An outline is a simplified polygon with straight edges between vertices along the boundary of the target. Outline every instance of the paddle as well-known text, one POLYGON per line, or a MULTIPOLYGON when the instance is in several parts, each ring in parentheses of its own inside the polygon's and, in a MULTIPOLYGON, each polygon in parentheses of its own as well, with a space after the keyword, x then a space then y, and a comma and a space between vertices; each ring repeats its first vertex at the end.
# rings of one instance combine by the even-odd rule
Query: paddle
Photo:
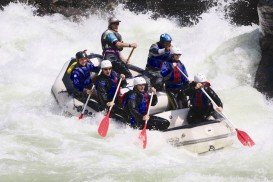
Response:
MULTIPOLYGON (((223 112, 220 112, 216 110, 216 112, 217 112, 226 119, 225 122, 230 126, 234 128, 235 128, 235 129, 237 133, 237 137, 240 142, 245 146, 247 146, 251 147, 256 144, 254 142, 247 133, 236 128, 234 126, 231 122, 225 115, 223 112)), ((218 107, 217 105, 214 101, 207 93, 204 89, 205 88, 201 88, 202 92, 207 96, 214 106, 214 107, 218 107)), ((188 78, 179 67, 177 67, 179 70, 183 75, 184 76, 189 80, 188 78)))
MULTIPOLYGON (((237 133, 237 137, 240 142, 245 146, 253 147, 251 146, 255 145, 254 141, 251 139, 247 133, 236 128, 234 126, 231 122, 225 115, 223 112, 220 112, 216 110, 217 112, 225 118, 227 123, 234 128, 235 128, 235 129, 237 133)), ((204 89, 205 88, 201 88, 201 89, 206 96, 208 97, 215 107, 218 107, 216 103, 214 101, 207 93, 204 89)))
MULTIPOLYGON (((91 94, 88 94, 88 97, 86 101, 83 109, 79 117, 78 116, 79 120, 83 118, 84 113, 89 100, 91 96, 91 94)), ((94 84, 91 89, 91 93, 95 87, 95 84, 94 84)), ((98 74, 99 76, 102 70, 100 70, 98 74)))
MULTIPOLYGON (((147 137, 146 130, 147 124, 147 120, 145 120, 144 128, 142 130, 139 135, 139 139, 142 140, 143 145, 143 149, 145 149, 147 144, 147 137)), ((149 113, 152 101, 153 96, 153 92, 152 91, 149 103, 148 108, 147 114, 149 115, 149 113)))
POLYGON ((128 64, 133 52, 135 48, 136 47, 132 48, 131 52, 130 53, 126 62, 126 64, 128 64))
MULTIPOLYGON (((98 131, 99 135, 102 135, 100 136, 105 137, 107 134, 109 126, 109 121, 110 113, 112 109, 113 106, 111 106, 108 111, 107 115, 103 118, 99 126, 98 131)), ((118 85, 116 89, 116 91, 114 97, 113 96, 112 102, 114 102, 120 86, 122 79, 121 77, 118 84, 118 85)))

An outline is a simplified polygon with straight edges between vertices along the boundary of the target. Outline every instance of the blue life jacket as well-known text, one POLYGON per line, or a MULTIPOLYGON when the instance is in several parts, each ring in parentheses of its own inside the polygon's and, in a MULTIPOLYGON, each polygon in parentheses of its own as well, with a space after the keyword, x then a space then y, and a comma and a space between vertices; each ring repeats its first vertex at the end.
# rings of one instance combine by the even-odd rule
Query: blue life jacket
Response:
POLYGON ((88 61, 86 65, 87 66, 84 66, 78 65, 72 72, 70 76, 71 81, 72 80, 74 87, 75 87, 80 91, 82 92, 84 88, 85 88, 91 84, 92 82, 91 78, 90 77, 90 72, 96 71, 97 68, 94 66, 92 62, 88 61))
MULTIPOLYGON (((131 91, 127 92, 125 97, 123 103, 124 108, 126 109, 126 106, 130 99, 131 100, 136 103, 135 104, 136 108, 135 109, 143 116, 147 114, 148 107, 150 98, 149 94, 146 92, 141 93, 137 93, 134 91, 131 91)), ((135 118, 131 115, 130 120, 131 125, 137 124, 135 118)), ((129 112, 128 114, 130 114, 129 112)))
POLYGON ((107 100, 110 101, 113 99, 117 86, 118 82, 118 74, 116 72, 112 71, 110 76, 109 77, 101 74, 98 78, 96 84, 96 89, 98 90, 99 88, 103 88, 104 91, 107 95, 107 100))
POLYGON ((147 62, 146 67, 157 70, 160 70, 163 63, 163 62, 168 61, 166 60, 170 59, 170 55, 171 56, 170 52, 166 52, 161 55, 158 52, 159 49, 163 49, 165 47, 163 47, 162 47, 159 43, 153 44, 150 49, 149 52, 148 58, 147 62))
POLYGON ((164 77, 165 83, 166 88, 171 89, 175 89, 180 88, 189 82, 187 78, 178 70, 180 69, 188 78, 188 75, 185 67, 184 64, 179 61, 176 66, 173 66, 173 61, 171 60, 167 60, 169 61, 164 62, 161 69, 161 75, 164 77))
POLYGON ((110 78, 111 82, 111 86, 108 92, 108 99, 112 100, 115 94, 117 88, 118 80, 119 80, 118 78, 118 74, 116 72, 112 71, 110 78))

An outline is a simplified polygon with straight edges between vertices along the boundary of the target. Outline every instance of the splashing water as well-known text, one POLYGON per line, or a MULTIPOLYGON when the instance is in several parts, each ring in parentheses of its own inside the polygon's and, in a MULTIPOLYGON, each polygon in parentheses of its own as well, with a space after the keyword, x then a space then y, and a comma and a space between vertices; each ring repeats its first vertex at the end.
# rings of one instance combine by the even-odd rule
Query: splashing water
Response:
MULTIPOLYGON (((227 149, 202 156, 195 156, 182 149, 174 148, 165 142, 160 132, 154 131, 147 131, 148 137, 147 149, 143 150, 138 141, 138 131, 122 127, 111 122, 107 139, 101 139, 97 133, 98 124, 103 116, 91 119, 86 117, 82 122, 78 122, 77 117, 67 118, 61 115, 61 110, 50 93, 51 87, 63 64, 79 50, 88 49, 89 52, 101 53, 100 36, 107 26, 107 20, 98 15, 92 15, 78 23, 72 22, 59 14, 41 17, 32 15, 35 8, 21 4, 11 4, 0 11, 0 56, 0 122, 0 181, 182 181, 273 181, 273 166, 271 162, 273 145, 272 103, 252 87, 255 73, 260 59, 259 34, 258 25, 236 27, 231 25, 213 10, 203 15, 200 23, 192 27, 177 27, 174 21, 165 19, 151 20, 148 14, 141 14, 137 15, 118 7, 116 11, 116 16, 121 19, 120 30, 125 42, 137 42, 138 46, 131 58, 132 64, 145 67, 149 46, 158 40, 161 33, 167 32, 174 38, 173 42, 183 50, 182 61, 186 66, 191 78, 197 72, 205 73, 224 104, 224 110, 235 126, 245 131, 252 137, 256 144, 254 148, 246 148, 237 143, 227 149)), ((123 51, 125 56, 129 54, 129 49, 123 51)))

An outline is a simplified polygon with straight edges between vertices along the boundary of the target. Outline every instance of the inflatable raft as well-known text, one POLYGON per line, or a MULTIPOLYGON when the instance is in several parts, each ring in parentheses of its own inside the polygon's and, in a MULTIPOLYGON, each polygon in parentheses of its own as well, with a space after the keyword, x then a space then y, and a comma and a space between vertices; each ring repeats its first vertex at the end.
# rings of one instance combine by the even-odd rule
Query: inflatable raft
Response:
MULTIPOLYGON (((219 118, 204 121, 199 124, 193 125, 188 125, 186 119, 189 109, 168 110, 168 98, 165 92, 157 92, 158 100, 158 104, 151 107, 150 114, 167 119, 170 123, 169 128, 163 132, 166 139, 169 143, 176 147, 182 147, 194 153, 204 153, 209 151, 221 149, 229 146, 233 144, 235 132, 235 129, 227 123, 223 117, 219 116, 219 118)), ((79 116, 85 103, 73 97, 73 92, 75 90, 67 72, 67 70, 74 61, 75 63, 75 59, 66 62, 57 77, 52 87, 52 93, 60 107, 65 111, 65 113, 71 116, 79 116)), ((88 104, 85 111, 85 115, 92 117, 94 117, 99 113, 88 104)), ((132 65, 128 65, 134 76, 144 74, 144 70, 132 65)), ((127 79, 128 84, 126 88, 122 88, 120 93, 123 94, 133 88, 133 79, 127 79)), ((94 65, 99 65, 101 59, 98 57, 89 56, 94 65)), ((97 101, 91 98, 92 103, 97 101)))

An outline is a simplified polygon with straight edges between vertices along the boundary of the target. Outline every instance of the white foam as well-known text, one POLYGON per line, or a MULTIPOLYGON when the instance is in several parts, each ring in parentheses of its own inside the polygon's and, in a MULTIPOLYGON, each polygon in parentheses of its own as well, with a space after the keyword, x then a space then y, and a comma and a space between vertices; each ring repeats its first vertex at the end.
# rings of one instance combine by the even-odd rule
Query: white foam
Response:
MULTIPOLYGON (((199 181, 203 179, 211 181, 270 181, 272 174, 272 139, 272 103, 266 101, 263 95, 252 88, 255 74, 260 57, 258 25, 237 27, 231 25, 213 10, 203 15, 200 23, 192 27, 179 27, 172 21, 165 19, 152 20, 148 14, 135 14, 118 7, 116 11, 117 17, 121 19, 120 30, 125 42, 138 42, 138 47, 132 57, 131 62, 141 67, 145 66, 149 46, 158 40, 161 33, 169 33, 173 38, 173 42, 183 50, 182 60, 185 64, 190 76, 200 71, 206 73, 212 85, 224 102, 224 110, 236 127, 245 130, 257 144, 254 149, 244 148, 238 143, 233 148, 201 157, 194 157, 186 152, 172 147, 163 140, 160 132, 148 131, 148 145, 146 150, 142 150, 137 139, 139 131, 121 127, 111 121, 108 137, 102 139, 97 134, 97 128, 101 118, 90 120, 86 117, 83 122, 79 122, 76 117, 69 118, 59 115, 61 111, 50 94, 51 87, 63 64, 79 50, 88 49, 88 52, 101 53, 100 36, 107 26, 107 20, 98 15, 92 15, 79 23, 71 22, 59 14, 41 17, 33 15, 34 8, 26 5, 12 3, 0 12, 0 91, 0 123, 0 175, 2 180, 9 180, 18 181, 22 175, 26 179, 40 180, 85 181, 180 181, 184 178, 188 181, 199 181)), ((131 49, 126 49, 123 53, 126 57, 131 49)))

